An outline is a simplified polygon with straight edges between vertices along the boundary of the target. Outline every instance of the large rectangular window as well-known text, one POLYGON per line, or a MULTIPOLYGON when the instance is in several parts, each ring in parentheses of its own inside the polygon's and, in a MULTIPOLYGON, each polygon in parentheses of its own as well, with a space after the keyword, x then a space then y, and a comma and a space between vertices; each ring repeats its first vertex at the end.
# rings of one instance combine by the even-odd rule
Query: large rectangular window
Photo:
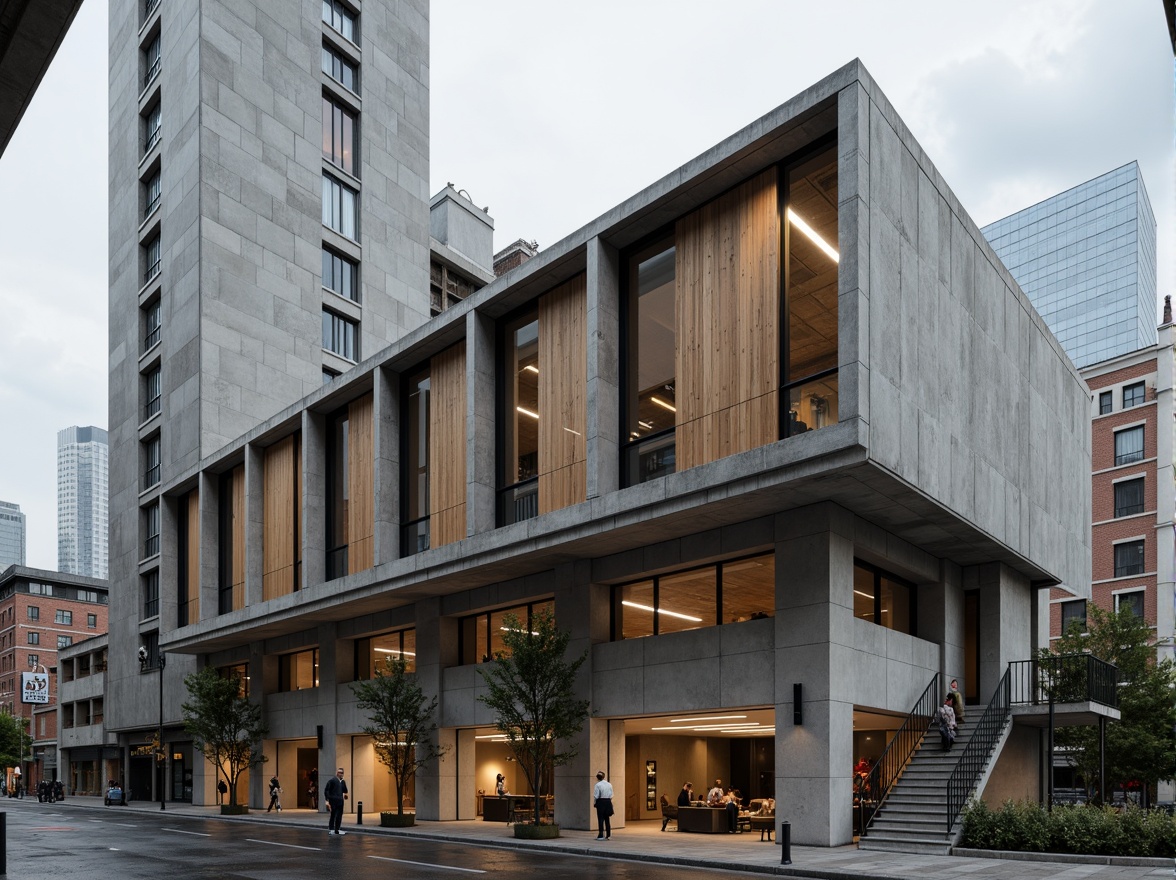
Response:
POLYGON ((144 185, 144 207, 143 218, 145 219, 151 215, 159 205, 161 196, 161 172, 158 168, 147 181, 144 185))
POLYGON ((784 216, 785 264, 782 378, 781 435, 791 436, 838 422, 838 269, 839 263, 837 154, 833 145, 812 157, 790 167, 786 173, 784 216))
POLYGON ((359 357, 358 323, 326 309, 322 313, 322 347, 326 350, 352 361, 357 361, 359 357))
POLYGON ((161 270, 161 236, 157 234, 144 246, 144 264, 143 283, 147 284, 158 276, 161 270))
POLYGON ((1145 590, 1138 590, 1136 591, 1120 593, 1115 596, 1115 606, 1117 612, 1129 611, 1142 621, 1144 619, 1145 611, 1145 590))
POLYGON ((144 421, 159 413, 161 405, 161 367, 156 367, 145 374, 143 379, 144 393, 144 411, 143 415, 144 421))
POLYGON ((626 351, 624 360, 626 389, 624 460, 626 483, 632 485, 674 472, 676 464, 675 445, 676 404, 675 391, 677 329, 674 240, 671 236, 637 252, 627 260, 626 351))
POLYGON ((1114 545, 1114 577, 1120 577, 1138 575, 1144 573, 1144 540, 1135 540, 1114 545))
POLYGON ((355 140, 356 117, 351 111, 324 95, 322 99, 322 150, 324 159, 353 175, 356 175, 355 140))
POLYGON ((155 570, 145 574, 141 577, 143 620, 159 616, 159 571, 155 570))
POLYGON ((144 308, 144 336, 143 353, 147 351, 159 342, 161 337, 161 300, 156 300, 144 308))
POLYGON ((1063 634, 1072 626, 1076 626, 1079 632, 1086 632, 1086 600, 1074 600, 1061 603, 1061 630, 1063 634))
POLYGON ((162 105, 158 101, 144 118, 144 147, 143 151, 144 157, 148 154, 159 144, 161 137, 162 105))
POLYGON ((460 641, 459 663, 464 665, 489 662, 501 653, 506 654, 506 648, 501 636, 507 629, 506 618, 513 616, 523 625, 530 626, 533 616, 543 609, 555 614, 552 600, 544 600, 469 616, 460 621, 460 641))
POLYGON ((367 680, 373 678, 377 670, 383 671, 385 660, 392 658, 405 660, 407 672, 416 672, 415 629, 408 629, 399 631, 386 633, 355 641, 356 654, 355 658, 356 680, 367 680))
POLYGON ((505 525, 538 516, 538 427, 541 414, 539 410, 538 377, 539 321, 536 307, 503 324, 502 354, 504 359, 500 371, 502 385, 501 428, 503 433, 498 522, 505 525))
POLYGON ((358 192, 325 173, 322 179, 322 224, 353 240, 358 240, 358 192))
POLYGON ((1125 409, 1141 405, 1146 401, 1146 387, 1143 381, 1124 386, 1122 390, 1123 408, 1125 409))
POLYGON ((358 94, 359 86, 358 67, 340 53, 324 45, 322 51, 322 71, 349 90, 358 94))
POLYGON ((1141 425, 1119 431, 1114 434, 1115 457, 1114 462, 1116 466, 1132 463, 1143 460, 1144 454, 1144 426, 1141 425))
POLYGON ((322 21, 328 25, 349 41, 355 44, 356 14, 339 0, 323 0, 322 9, 322 21))
POLYGON ((358 267, 355 262, 327 248, 323 248, 322 255, 322 286, 340 296, 355 302, 359 302, 358 279, 358 267))
POLYGON ((245 482, 244 465, 238 465, 219 477, 219 511, 218 614, 224 614, 245 607, 245 482))
POLYGON ((853 587, 854 613, 855 617, 892 629, 914 635, 916 630, 915 603, 915 590, 913 586, 881 570, 860 561, 855 561, 853 587))
POLYGON ((317 648, 279 657, 279 692, 295 691, 319 687, 319 661, 317 648))
POLYGON ((1099 412, 1101 416, 1112 412, 1113 403, 1112 399, 1113 395, 1111 391, 1107 391, 1099 393, 1099 412))
POLYGON ((160 551, 160 507, 158 502, 143 510, 144 532, 143 555, 144 559, 157 555, 160 551))
POLYGON ((145 89, 157 77, 161 69, 161 33, 157 33, 149 43, 144 52, 144 64, 143 85, 145 89))
POLYGON ((197 622, 199 618, 199 499, 198 490, 193 490, 178 499, 177 510, 177 625, 181 627, 197 622))
POLYGON ((160 435, 156 435, 143 443, 144 462, 143 489, 156 485, 160 481, 161 445, 160 435))
POLYGON ((405 388, 404 435, 404 504, 402 534, 402 553, 407 555, 430 549, 429 453, 430 429, 430 369, 426 367, 406 379, 405 388))
POLYGON ((1144 478, 1140 478, 1114 483, 1114 517, 1122 517, 1142 513, 1144 509, 1144 478))

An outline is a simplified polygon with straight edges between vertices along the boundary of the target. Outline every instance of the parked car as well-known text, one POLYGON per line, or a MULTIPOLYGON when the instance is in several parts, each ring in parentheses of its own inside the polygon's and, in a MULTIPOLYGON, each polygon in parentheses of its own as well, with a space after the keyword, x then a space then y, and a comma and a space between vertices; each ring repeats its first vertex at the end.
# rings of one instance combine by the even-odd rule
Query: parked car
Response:
POLYGON ((104 804, 109 807, 111 804, 124 805, 128 803, 123 788, 117 785, 111 785, 108 788, 104 797, 104 804))

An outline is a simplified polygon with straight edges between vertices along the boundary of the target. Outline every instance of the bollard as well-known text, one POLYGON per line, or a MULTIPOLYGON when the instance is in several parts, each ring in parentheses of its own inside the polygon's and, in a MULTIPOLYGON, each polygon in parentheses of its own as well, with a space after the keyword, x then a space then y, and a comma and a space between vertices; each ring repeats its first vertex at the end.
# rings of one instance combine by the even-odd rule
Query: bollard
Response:
POLYGON ((790 831, 790 822, 786 821, 782 821, 780 826, 779 839, 782 847, 781 860, 781 865, 792 865, 790 850, 791 846, 790 831))
POLYGON ((363 802, 358 800, 357 805, 357 825, 363 825, 363 802))
POLYGON ((6 810, 0 813, 0 876, 7 876, 6 865, 6 855, 7 851, 6 836, 6 810))

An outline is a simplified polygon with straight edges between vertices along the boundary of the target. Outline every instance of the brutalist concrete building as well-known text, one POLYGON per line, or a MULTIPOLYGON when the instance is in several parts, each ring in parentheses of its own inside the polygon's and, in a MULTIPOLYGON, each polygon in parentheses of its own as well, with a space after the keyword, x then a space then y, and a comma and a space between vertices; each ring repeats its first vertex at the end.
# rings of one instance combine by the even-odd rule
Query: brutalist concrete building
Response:
MULTIPOLYGON (((192 777, 192 799, 212 804, 214 777, 178 727, 182 672, 201 664, 240 674, 270 723, 266 769, 301 793, 310 770, 344 766, 355 800, 379 810, 393 799, 350 687, 389 655, 405 657, 425 690, 438 695, 444 758, 419 773, 409 799, 420 820, 478 820, 500 771, 516 793, 525 785, 481 702, 479 667, 500 649, 505 616, 550 608, 588 660, 577 687, 592 707, 575 760, 543 783, 562 825, 587 829, 595 770, 610 773, 623 822, 659 818, 658 796, 718 775, 751 796, 786 803, 796 842, 839 845, 852 838, 854 761, 895 730, 937 673, 959 678, 970 700, 987 703, 1008 665, 1036 648, 1041 591, 1058 584, 1089 591, 1088 391, 1060 347, 860 63, 853 62, 495 281, 467 251, 488 225, 454 193, 446 212, 468 226, 443 238, 423 188, 428 176, 427 6, 304 2, 299 22, 275 22, 258 7, 191 0, 151 10, 113 3, 111 377, 112 597, 106 726, 118 732, 133 776, 133 748, 155 728, 157 670, 134 660, 139 645, 168 652, 164 705, 169 779, 192 777), (443 256, 472 282, 465 296, 430 300, 431 265, 443 256), (150 45, 161 28, 162 85, 149 78, 152 53, 126 57, 124 44, 150 45), (158 437, 161 477, 145 488, 137 454, 158 437)), ((1036 738, 1011 738, 1003 751, 1032 790, 1036 738)), ((260 803, 263 773, 252 774, 250 797, 260 803)))

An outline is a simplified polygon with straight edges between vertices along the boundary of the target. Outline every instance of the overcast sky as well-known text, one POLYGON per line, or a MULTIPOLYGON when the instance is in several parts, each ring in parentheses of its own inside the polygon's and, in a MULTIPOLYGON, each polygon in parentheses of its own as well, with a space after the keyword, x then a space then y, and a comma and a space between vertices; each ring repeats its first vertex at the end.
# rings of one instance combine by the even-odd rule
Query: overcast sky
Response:
MULTIPOLYGON (((860 57, 974 220, 982 225, 1135 159, 1139 161, 1159 226, 1159 294, 1173 293, 1176 265, 1173 244, 1173 59, 1160 0, 989 0, 985 3, 746 0, 599 0, 578 4, 472 0, 436 0, 432 5, 432 192, 453 181, 496 219, 495 249, 522 237, 549 246, 854 58, 860 57)), ((106 92, 107 2, 87 0, 0 163, 0 437, 0 499, 20 504, 28 517, 28 564, 56 568, 56 431, 71 424, 106 426, 107 339, 106 92)))

